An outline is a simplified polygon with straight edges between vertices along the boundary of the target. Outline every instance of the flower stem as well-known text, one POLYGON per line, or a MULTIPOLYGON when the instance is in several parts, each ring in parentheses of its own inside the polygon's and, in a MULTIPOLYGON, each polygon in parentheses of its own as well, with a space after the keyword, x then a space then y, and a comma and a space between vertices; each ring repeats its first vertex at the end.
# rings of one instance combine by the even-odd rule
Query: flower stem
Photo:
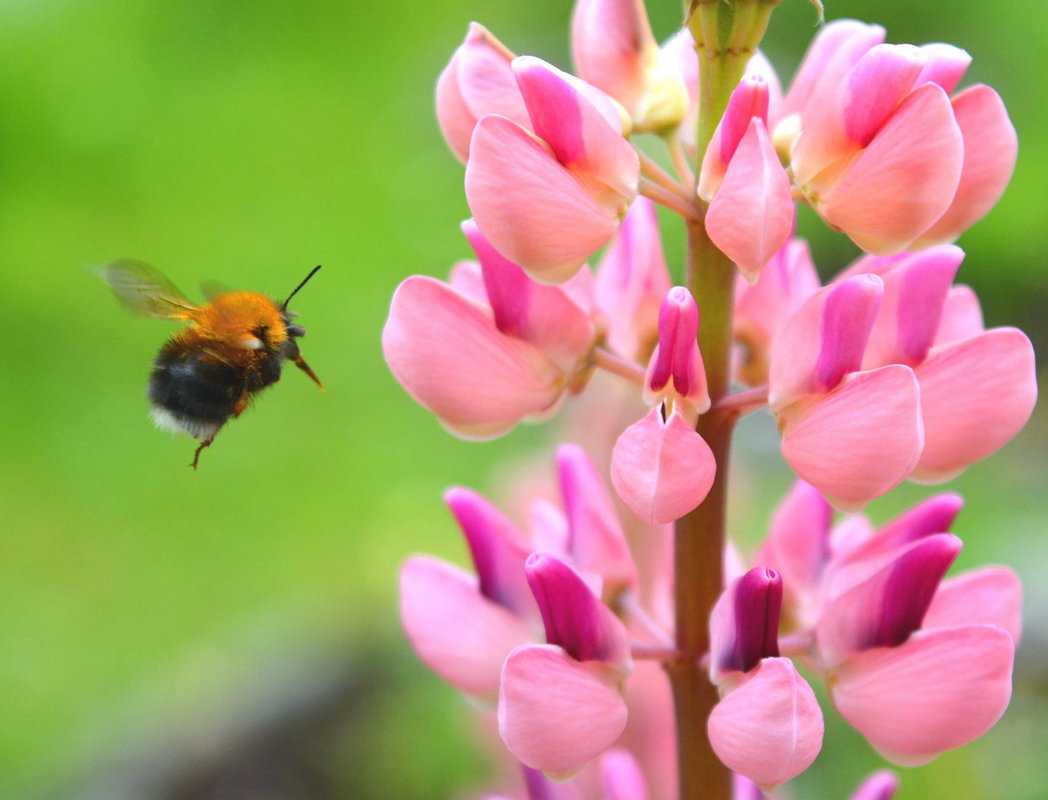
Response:
POLYGON ((695 206, 676 193, 668 190, 646 179, 642 179, 639 193, 658 203, 667 207, 679 214, 686 220, 692 221, 700 219, 700 213, 695 206))
POLYGON ((643 385, 646 371, 643 366, 631 360, 622 357, 600 346, 593 349, 593 363, 600 368, 617 375, 637 384, 643 385))
MULTIPOLYGON (((681 656, 667 666, 673 690, 677 723, 680 800, 729 800, 731 796, 731 773, 713 753, 706 732, 706 721, 719 697, 700 662, 709 649, 708 621, 713 606, 723 586, 723 554, 725 535, 727 474, 731 434, 736 414, 706 414, 699 418, 697 429, 712 449, 718 467, 714 483, 704 503, 675 524, 675 594, 676 644, 681 656)), ((729 394, 732 311, 732 295, 736 267, 711 243, 702 223, 688 222, 688 286, 699 304, 702 317, 698 336, 713 404, 729 394)))

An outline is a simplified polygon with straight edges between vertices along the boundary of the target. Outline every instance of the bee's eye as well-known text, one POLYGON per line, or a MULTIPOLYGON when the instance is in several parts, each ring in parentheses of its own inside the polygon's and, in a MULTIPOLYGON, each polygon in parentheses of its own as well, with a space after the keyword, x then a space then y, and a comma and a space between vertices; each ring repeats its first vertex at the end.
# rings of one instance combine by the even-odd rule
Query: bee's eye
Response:
POLYGON ((302 337, 306 335, 306 330, 302 327, 298 325, 289 325, 287 328, 288 335, 292 337, 302 337))

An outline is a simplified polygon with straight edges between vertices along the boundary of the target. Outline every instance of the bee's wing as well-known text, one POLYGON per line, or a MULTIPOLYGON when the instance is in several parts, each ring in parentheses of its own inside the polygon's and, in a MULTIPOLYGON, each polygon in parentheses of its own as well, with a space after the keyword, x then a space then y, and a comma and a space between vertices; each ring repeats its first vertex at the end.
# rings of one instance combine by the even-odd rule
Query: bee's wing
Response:
POLYGON ((112 263, 100 271, 101 275, 123 304, 132 311, 152 318, 186 320, 194 318, 197 307, 159 271, 146 263, 132 260, 120 260, 112 263))

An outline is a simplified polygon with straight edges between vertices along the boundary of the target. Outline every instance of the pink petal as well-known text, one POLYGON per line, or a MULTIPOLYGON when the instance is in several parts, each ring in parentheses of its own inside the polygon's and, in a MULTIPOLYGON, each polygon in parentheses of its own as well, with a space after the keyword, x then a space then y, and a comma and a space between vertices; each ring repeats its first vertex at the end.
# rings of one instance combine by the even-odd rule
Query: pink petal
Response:
POLYGON ((969 88, 957 95, 952 101, 955 117, 964 139, 964 161, 957 192, 949 208, 917 241, 916 246, 952 240, 985 215, 996 203, 1010 180, 1017 156, 1017 137, 1006 110, 998 94, 988 86, 978 85, 969 88))
POLYGON ((705 220, 706 229, 713 243, 736 264, 750 283, 756 280, 761 268, 788 239, 793 230, 794 206, 790 181, 778 158, 763 121, 755 117, 729 163, 722 184, 710 204, 705 220))
POLYGON ((623 215, 637 192, 639 176, 639 159, 632 145, 624 138, 619 113, 608 98, 591 87, 584 87, 579 80, 535 57, 523 56, 514 60, 513 68, 536 135, 549 144, 557 160, 575 176, 600 205, 623 215))
POLYGON ((544 283, 561 283, 577 273, 587 258, 611 239, 617 229, 621 209, 619 205, 602 206, 588 193, 570 171, 556 161, 548 146, 508 119, 496 116, 483 117, 474 130, 466 173, 466 195, 471 210, 481 232, 503 256, 522 267, 534 279, 544 283))
POLYGON ((737 687, 719 702, 710 715, 707 727, 711 745, 718 758, 732 770, 752 780, 767 791, 799 774, 808 768, 820 751, 823 737, 823 718, 812 689, 787 658, 771 658, 763 661, 757 669, 745 676, 737 687))
POLYGON ((611 481, 619 496, 633 512, 650 525, 658 525, 674 521, 695 508, 704 500, 712 485, 716 470, 713 453, 703 438, 675 411, 665 423, 662 419, 660 408, 655 407, 643 418, 626 429, 616 441, 612 454, 611 481))
POLYGON ((1020 638, 1022 623, 1022 586, 1018 577, 1012 570, 1002 567, 988 567, 961 574, 942 583, 929 608, 922 624, 922 629, 945 628, 977 623, 986 623, 1004 628, 1017 644, 1020 638))
POLYGON ((618 100, 634 115, 640 111, 647 87, 647 62, 657 48, 643 3, 639 0, 581 0, 575 4, 571 22, 572 55, 578 76, 618 100))
POLYGON ((828 683, 835 708, 888 760, 908 767, 926 763, 942 752, 968 743, 984 734, 1002 715, 1011 696, 1011 679, 1014 645, 1011 636, 1003 629, 987 625, 970 625, 960 627, 921 631, 900 647, 874 649, 863 653, 837 668, 828 683))
POLYGON ((458 435, 471 438, 492 438, 509 430, 524 417, 543 412, 555 404, 561 393, 565 376, 533 346, 498 332, 490 316, 479 306, 440 281, 425 276, 413 276, 402 282, 395 292, 383 334, 383 352, 392 373, 413 398, 440 418, 441 422, 458 435))
POLYGON ((871 254, 888 255, 905 249, 937 220, 949 208, 960 179, 964 150, 963 141, 948 98, 937 85, 928 83, 911 92, 871 142, 851 163, 835 186, 828 178, 810 186, 819 212, 829 224, 843 231, 858 245, 871 254))
POLYGON ((982 333, 985 328, 978 298, 970 287, 963 285, 955 285, 948 293, 934 344, 943 345, 963 340, 982 333))
POLYGON ((437 115, 442 132, 455 154, 464 162, 468 159, 470 137, 477 120, 488 113, 500 114, 526 127, 530 126, 529 118, 510 66, 514 55, 492 34, 483 26, 475 22, 470 24, 466 38, 438 79, 436 94, 437 115))
POLYGON ((576 565, 582 570, 596 573, 603 577, 611 593, 636 585, 637 579, 636 567, 611 495, 592 460, 580 446, 573 444, 561 444, 556 453, 557 472, 569 527, 569 550, 576 565))
POLYGON ((514 650, 505 662, 500 686, 498 717, 500 735, 513 755, 526 765, 560 777, 568 777, 615 742, 623 731, 627 720, 627 710, 613 673, 601 663, 578 663, 554 645, 527 645, 514 650))
POLYGON ((498 688, 502 665, 510 651, 519 645, 534 641, 536 637, 524 621, 500 605, 488 600, 481 595, 474 577, 454 566, 427 556, 413 556, 404 563, 400 575, 400 612, 402 624, 413 647, 423 662, 456 688, 486 700, 494 700, 498 688))
POLYGON ((784 590, 795 615, 800 616, 799 622, 803 625, 815 621, 811 619, 818 601, 818 589, 823 570, 829 558, 829 532, 832 519, 832 509, 817 489, 801 480, 797 480, 786 497, 775 510, 768 537, 753 558, 753 563, 772 568, 782 574, 784 590))
POLYGON ((813 40, 800 65, 784 101, 782 113, 788 115, 803 111, 809 102, 818 103, 832 93, 831 88, 843 83, 847 73, 867 50, 884 41, 885 31, 883 27, 846 19, 834 21, 822 27, 813 40))
POLYGON ((623 221, 621 227, 602 257, 597 270, 595 288, 596 304, 604 319, 609 346, 619 354, 628 358, 639 359, 646 356, 657 334, 655 322, 660 304, 670 285, 654 204, 645 197, 637 197, 623 221))
POLYGON ((927 360, 917 368, 925 430, 925 447, 914 474, 916 479, 933 482, 948 479, 967 466, 990 455, 1009 441, 1025 424, 1036 402, 1037 391, 1033 348, 1025 334, 1015 328, 997 328, 961 342, 932 350, 927 360))
POLYGON ((933 82, 937 84, 948 94, 952 92, 963 76, 971 62, 971 56, 963 49, 944 43, 934 43, 925 45, 920 48, 924 59, 924 65, 914 85, 919 85, 925 82, 933 82))
POLYGON ((816 400, 804 401, 780 413, 783 456, 799 476, 822 491, 831 504, 842 510, 857 510, 870 500, 883 494, 906 478, 916 464, 921 452, 924 437, 919 408, 919 390, 913 371, 906 367, 894 365, 872 371, 853 374, 838 389, 816 400))

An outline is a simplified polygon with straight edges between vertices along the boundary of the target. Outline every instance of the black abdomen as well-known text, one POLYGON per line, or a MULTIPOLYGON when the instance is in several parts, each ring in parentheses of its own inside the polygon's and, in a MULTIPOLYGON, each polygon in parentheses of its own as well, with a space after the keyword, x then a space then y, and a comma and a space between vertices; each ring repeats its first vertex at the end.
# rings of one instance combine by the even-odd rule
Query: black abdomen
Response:
POLYGON ((188 352, 179 348, 166 347, 160 351, 149 379, 148 396, 153 405, 167 411, 178 426, 195 436, 206 435, 221 426, 233 413, 234 405, 244 390, 243 373, 200 351, 188 352))

